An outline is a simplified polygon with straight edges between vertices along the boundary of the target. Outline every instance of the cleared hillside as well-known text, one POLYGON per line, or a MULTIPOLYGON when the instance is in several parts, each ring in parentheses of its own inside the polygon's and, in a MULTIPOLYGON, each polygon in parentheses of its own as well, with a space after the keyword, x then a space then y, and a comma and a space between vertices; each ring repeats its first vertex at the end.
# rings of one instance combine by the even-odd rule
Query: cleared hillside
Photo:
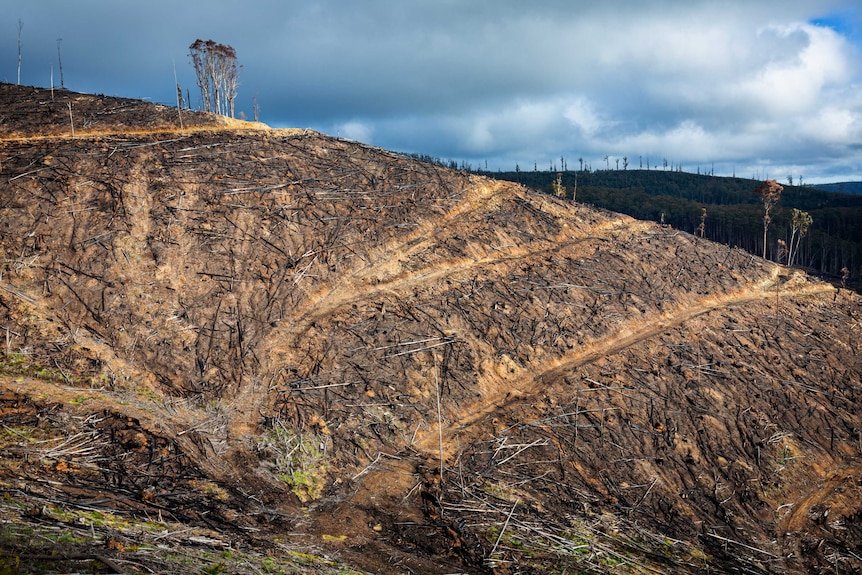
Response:
MULTIPOLYGON (((5 120, 15 138, 0 139, 0 334, 6 335, 0 372, 4 456, 0 470, 3 553, 34 571, 54 553, 127 572, 264 572, 354 569, 384 573, 549 573, 853 572, 862 566, 860 297, 733 249, 677 231, 316 133, 216 126, 186 132, 169 127, 177 111, 138 103, 156 132, 93 121, 90 135, 63 136, 50 114, 33 117, 26 106, 5 120)), ((95 111, 117 105, 110 99, 75 95, 77 106, 95 111)), ((50 110, 50 91, 21 91, 50 110)), ((3 99, 17 101, 19 90, 4 85, 3 99)))
MULTIPOLYGON (((578 202, 626 214, 639 219, 665 223, 679 230, 697 234, 717 242, 742 248, 756 255, 763 254, 763 207, 760 196, 752 192, 763 182, 752 179, 660 170, 626 169, 560 172, 560 183, 569 199, 574 193, 578 202)), ((791 242, 793 209, 805 211, 812 217, 812 224, 800 241, 793 264, 832 278, 841 278, 846 267, 852 285, 858 290, 862 267, 862 197, 848 193, 840 193, 837 187, 796 186, 785 184, 779 201, 771 213, 772 220, 767 235, 767 257, 773 261, 788 263, 779 242, 791 242)), ((557 173, 552 171, 486 173, 492 177, 522 184, 552 194, 557 173)))

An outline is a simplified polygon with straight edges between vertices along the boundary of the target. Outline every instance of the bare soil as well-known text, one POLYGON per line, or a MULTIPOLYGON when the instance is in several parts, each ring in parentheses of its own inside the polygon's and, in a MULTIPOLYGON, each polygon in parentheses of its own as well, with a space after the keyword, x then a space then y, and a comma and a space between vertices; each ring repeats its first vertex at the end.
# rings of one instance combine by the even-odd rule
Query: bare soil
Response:
POLYGON ((2 567, 45 573, 64 556, 64 568, 97 572, 339 572, 349 568, 376 573, 858 573, 862 567, 860 296, 743 252, 666 228, 416 161, 385 150, 301 130, 281 131, 190 113, 180 129, 177 110, 134 101, 49 91, 1 85, 5 114, 0 125, 0 312, 3 457, 0 461, 2 567), (72 138, 67 102, 84 118, 72 138))

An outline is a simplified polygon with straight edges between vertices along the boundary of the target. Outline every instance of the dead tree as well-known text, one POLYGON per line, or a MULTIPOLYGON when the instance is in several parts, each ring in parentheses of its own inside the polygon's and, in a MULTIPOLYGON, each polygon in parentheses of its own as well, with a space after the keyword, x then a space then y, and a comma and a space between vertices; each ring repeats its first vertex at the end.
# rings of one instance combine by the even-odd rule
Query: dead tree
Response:
POLYGON ((192 63, 196 74, 197 84, 199 88, 201 97, 201 104, 204 111, 208 112, 212 112, 211 97, 212 93, 209 80, 210 58, 211 56, 209 46, 216 44, 211 40, 205 42, 199 39, 190 46, 190 55, 192 59, 192 63))
POLYGON ((238 69, 236 61, 236 52, 231 46, 217 43, 211 40, 205 41, 198 39, 189 47, 192 61, 201 95, 202 104, 204 111, 225 115, 234 116, 234 106, 238 82, 238 69))
POLYGON ((17 85, 20 85, 21 81, 21 72, 22 52, 22 48, 21 35, 23 27, 23 21, 19 19, 18 22, 18 39, 17 43, 18 49, 18 58, 17 81, 17 85))
POLYGON ((771 215, 771 211, 780 198, 783 188, 776 180, 767 180, 753 191, 761 196, 761 200, 764 206, 764 213, 763 252, 763 258, 766 259, 767 255, 767 232, 772 219, 771 215))
POLYGON ((224 63, 222 71, 223 82, 224 84, 223 91, 225 99, 225 113, 229 113, 231 118, 235 117, 235 102, 237 89, 238 85, 239 69, 236 63, 236 56, 233 48, 227 47, 230 51, 230 56, 224 59, 224 63))
POLYGON ((806 235, 813 221, 809 213, 793 207, 792 213, 791 226, 791 234, 789 244, 788 265, 792 266, 794 262, 798 257, 802 238, 806 235))
POLYGON ((61 89, 65 88, 63 72, 61 56, 61 51, 60 47, 61 47, 62 38, 58 38, 57 41, 58 63, 60 76, 61 85, 61 89))
POLYGON ((180 127, 181 131, 183 128, 182 112, 183 104, 183 96, 181 87, 177 80, 176 67, 174 63, 174 76, 175 84, 177 92, 177 108, 180 127))

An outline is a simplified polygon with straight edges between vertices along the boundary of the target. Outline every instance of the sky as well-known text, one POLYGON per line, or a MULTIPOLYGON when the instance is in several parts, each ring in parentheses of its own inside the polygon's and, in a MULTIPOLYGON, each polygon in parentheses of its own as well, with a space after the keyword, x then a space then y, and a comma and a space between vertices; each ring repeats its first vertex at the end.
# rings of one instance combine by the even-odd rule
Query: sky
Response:
POLYGON ((236 103, 237 114, 252 120, 255 101, 262 121, 273 127, 304 127, 400 152, 424 154, 489 170, 578 169, 582 164, 594 170, 628 166, 667 169, 809 183, 862 180, 862 7, 854 0, 347 0, 0 0, 0 80, 17 84, 19 23, 21 46, 20 84, 44 87, 60 86, 60 60, 66 89, 176 104, 175 75, 196 108, 200 102, 188 48, 199 37, 234 47, 241 68, 236 103))

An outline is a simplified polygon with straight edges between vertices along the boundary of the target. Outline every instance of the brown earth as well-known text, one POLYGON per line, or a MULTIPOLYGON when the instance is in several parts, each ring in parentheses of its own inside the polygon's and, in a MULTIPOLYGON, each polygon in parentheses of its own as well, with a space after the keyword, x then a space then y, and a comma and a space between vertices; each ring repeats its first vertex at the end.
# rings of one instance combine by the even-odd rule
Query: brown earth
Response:
POLYGON ((186 111, 181 129, 177 110, 133 101, 1 85, 5 113, 0 124, 0 333, 4 337, 0 373, 2 431, 0 569, 147 572, 342 572, 349 568, 382 573, 858 573, 862 567, 862 442, 859 296, 743 252, 662 227, 417 161, 387 151, 302 130, 278 131, 186 111), (68 103, 79 119, 72 138, 68 103))

